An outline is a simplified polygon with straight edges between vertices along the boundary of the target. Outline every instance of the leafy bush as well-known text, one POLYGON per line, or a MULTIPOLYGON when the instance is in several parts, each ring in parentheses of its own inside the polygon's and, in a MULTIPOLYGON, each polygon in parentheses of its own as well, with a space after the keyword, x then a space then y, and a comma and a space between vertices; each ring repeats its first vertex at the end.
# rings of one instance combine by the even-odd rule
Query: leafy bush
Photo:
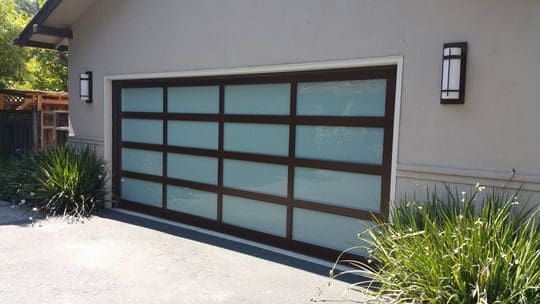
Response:
POLYGON ((0 193, 0 197, 36 208, 48 215, 60 215, 87 216, 104 205, 106 193, 105 186, 106 171, 104 161, 96 155, 94 151, 88 147, 83 149, 68 145, 62 145, 38 152, 25 152, 9 161, 5 169, 0 170, 0 183, 4 186, 0 193))
POLYGON ((374 263, 351 262, 358 267, 357 272, 368 278, 372 289, 362 289, 385 303, 524 303, 540 303, 540 238, 537 208, 514 210, 518 204, 517 192, 511 195, 504 191, 495 189, 489 193, 479 195, 483 188, 478 186, 469 196, 464 191, 461 196, 449 190, 446 197, 442 198, 436 193, 428 193, 426 200, 407 200, 392 209, 389 223, 379 222, 376 230, 371 230, 361 237, 370 243, 370 258, 374 263))

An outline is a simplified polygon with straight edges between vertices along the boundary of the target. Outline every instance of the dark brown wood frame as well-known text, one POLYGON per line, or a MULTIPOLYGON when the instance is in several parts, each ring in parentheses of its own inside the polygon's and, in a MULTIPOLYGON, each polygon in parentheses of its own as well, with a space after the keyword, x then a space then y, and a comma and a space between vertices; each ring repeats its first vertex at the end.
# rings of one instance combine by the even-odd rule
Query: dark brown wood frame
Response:
POLYGON ((118 202, 120 207, 150 214, 222 232, 327 259, 335 259, 340 252, 335 250, 301 242, 292 239, 293 208, 300 208, 362 219, 385 218, 388 213, 390 186, 396 76, 396 65, 376 67, 302 72, 181 78, 174 79, 121 80, 113 82, 113 188, 116 195, 120 197, 120 177, 128 177, 161 183, 163 187, 162 208, 154 207, 122 199, 118 202), (296 101, 297 83, 304 82, 350 80, 361 80, 364 79, 387 79, 385 117, 296 116, 296 101), (296 125, 314 125, 376 127, 384 128, 383 156, 382 165, 374 165, 295 158, 295 139, 296 125), (302 200, 294 199, 294 169, 297 166, 345 171, 379 175, 382 179, 380 213, 302 200), (282 83, 291 83, 290 102, 290 115, 237 115, 225 114, 224 93, 225 85, 244 84, 282 83), (224 127, 225 122, 240 122, 278 124, 285 124, 289 126, 289 149, 287 157, 225 151, 223 147, 224 127), (222 222, 222 195, 230 195, 287 206, 286 234, 284 238, 231 225, 222 222), (288 169, 287 195, 283 197, 230 188, 223 186, 223 159, 233 159, 287 165, 288 169), (167 87, 214 85, 219 86, 219 114, 189 114, 167 113, 167 87), (169 120, 210 121, 219 123, 219 135, 218 150, 213 150, 171 146, 167 145, 167 125, 169 120), (213 185, 167 177, 167 156, 169 152, 218 158, 218 185, 213 185), (217 220, 211 220, 167 209, 167 185, 175 185, 217 193, 217 220), (139 88, 142 87, 163 87, 163 113, 137 112, 121 112, 120 107, 121 88, 139 88), (163 145, 121 141, 121 118, 154 119, 163 120, 163 145), (121 170, 121 152, 122 147, 163 152, 163 176, 157 176, 121 170))

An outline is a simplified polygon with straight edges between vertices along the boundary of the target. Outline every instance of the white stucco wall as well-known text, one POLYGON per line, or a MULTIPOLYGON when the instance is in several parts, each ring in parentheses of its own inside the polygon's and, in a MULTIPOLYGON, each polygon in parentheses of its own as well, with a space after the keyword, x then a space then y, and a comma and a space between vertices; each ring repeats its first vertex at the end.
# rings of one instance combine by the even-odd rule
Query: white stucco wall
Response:
POLYGON ((486 184, 500 185, 514 167, 518 173, 514 187, 523 181, 527 190, 540 191, 540 58, 540 1, 536 0, 361 0, 339 1, 309 0, 231 0, 227 1, 211 0, 132 0, 98 1, 73 25, 74 38, 70 43, 70 109, 74 131, 78 140, 102 141, 104 136, 103 76, 130 73, 173 72, 191 70, 226 68, 390 56, 403 56, 403 75, 398 150, 398 193, 409 191, 416 179, 431 182, 439 180, 468 183, 478 180, 486 184), (442 46, 444 42, 468 41, 469 45, 467 73, 466 100, 464 105, 441 105, 439 101, 442 46), (94 103, 88 104, 78 101, 78 74, 87 70, 94 72, 94 103))

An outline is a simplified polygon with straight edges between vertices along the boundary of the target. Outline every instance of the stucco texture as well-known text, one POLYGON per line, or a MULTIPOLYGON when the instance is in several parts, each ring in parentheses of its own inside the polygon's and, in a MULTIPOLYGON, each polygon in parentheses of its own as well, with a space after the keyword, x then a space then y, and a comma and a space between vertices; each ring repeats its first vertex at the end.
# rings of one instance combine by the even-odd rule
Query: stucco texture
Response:
MULTIPOLYGON (((437 0, 352 0, 348 1, 282 0, 263 1, 243 0, 222 1, 196 0, 184 1, 170 0, 150 1, 97 1, 73 26, 74 38, 70 43, 70 108, 75 135, 81 139, 103 140, 103 119, 103 77, 107 75, 211 69, 391 56, 403 56, 403 76, 398 146, 398 166, 420 166, 437 169, 478 170, 487 174, 508 172, 514 167, 519 174, 530 177, 533 184, 540 182, 540 124, 538 117, 540 110, 540 61, 537 56, 540 45, 540 2, 536 0, 461 0, 457 1, 437 0), (469 46, 465 105, 440 105, 440 82, 442 47, 444 42, 468 41, 469 46), (88 104, 78 101, 78 74, 87 70, 94 71, 94 103, 88 104)), ((397 173, 400 179, 415 179, 404 176, 397 173)))

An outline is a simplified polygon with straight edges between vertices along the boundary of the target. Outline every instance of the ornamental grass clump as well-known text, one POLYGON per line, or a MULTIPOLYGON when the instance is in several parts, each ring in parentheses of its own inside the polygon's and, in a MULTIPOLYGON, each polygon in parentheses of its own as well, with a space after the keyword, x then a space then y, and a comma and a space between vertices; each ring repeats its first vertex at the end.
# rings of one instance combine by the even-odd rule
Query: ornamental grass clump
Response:
POLYGON ((511 304, 540 303, 540 240, 538 216, 538 207, 528 208, 519 205, 518 194, 496 189, 486 194, 478 184, 471 193, 446 191, 444 197, 430 192, 424 200, 405 200, 391 210, 389 223, 378 222, 378 227, 360 237, 370 243, 369 253, 372 263, 352 263, 358 268, 357 272, 369 279, 370 288, 355 288, 367 293, 384 303, 492 303, 511 304))
POLYGON ((0 171, 0 181, 3 185, 1 195, 4 199, 8 199, 15 203, 37 209, 47 215, 57 215, 81 217, 87 216, 104 206, 106 195, 105 184, 106 171, 104 161, 90 148, 80 148, 70 145, 64 145, 37 152, 24 152, 10 160, 7 166, 0 171))

